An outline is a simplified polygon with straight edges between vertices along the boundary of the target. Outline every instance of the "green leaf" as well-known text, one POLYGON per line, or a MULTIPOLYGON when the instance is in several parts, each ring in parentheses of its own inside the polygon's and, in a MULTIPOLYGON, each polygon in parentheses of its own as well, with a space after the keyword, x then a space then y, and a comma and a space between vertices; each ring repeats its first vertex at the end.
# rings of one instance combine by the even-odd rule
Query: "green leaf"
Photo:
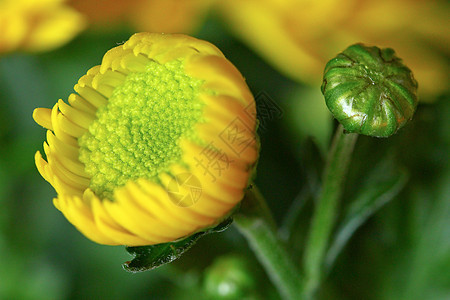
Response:
POLYGON ((406 171, 401 169, 396 168, 391 160, 385 160, 379 164, 368 177, 365 181, 359 193, 354 200, 345 213, 340 225, 337 229, 326 257, 325 262, 325 267, 326 271, 330 271, 336 259, 357 229, 382 207, 390 201, 395 198, 405 185, 409 177, 406 171))
POLYGON ((125 270, 132 273, 141 272, 154 269, 158 267, 171 262, 177 259, 188 250, 203 236, 215 232, 221 232, 228 228, 228 227, 232 222, 232 218, 228 218, 217 226, 194 234, 184 239, 174 242, 152 245, 148 246, 126 247, 127 252, 128 252, 135 257, 130 261, 126 262, 122 265, 125 270))

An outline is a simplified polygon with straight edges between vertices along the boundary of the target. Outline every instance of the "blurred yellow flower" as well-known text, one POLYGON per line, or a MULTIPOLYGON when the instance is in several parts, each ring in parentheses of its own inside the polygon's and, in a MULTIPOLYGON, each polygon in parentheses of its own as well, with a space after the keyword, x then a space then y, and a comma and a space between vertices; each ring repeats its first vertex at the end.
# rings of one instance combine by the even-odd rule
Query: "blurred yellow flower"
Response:
POLYGON ((62 45, 70 40, 85 28, 85 19, 81 14, 64 4, 64 0, 0 0, 0 53, 10 52, 18 50, 33 51, 44 51, 51 50, 62 45))
POLYGON ((189 33, 194 31, 197 27, 201 25, 204 16, 208 11, 214 1, 215 0, 154 0, 150 1, 145 1, 134 9, 132 22, 138 30, 143 30, 156 32, 175 33, 189 33))
POLYGON ((349 45, 359 42, 393 48, 413 71, 419 83, 419 91, 425 97, 438 95, 448 88, 448 59, 450 40, 448 11, 449 7, 448 2, 440 1, 388 0, 365 0, 361 1, 351 0, 326 0, 322 1, 304 0, 229 0, 217 2, 217 9, 234 32, 257 52, 287 76, 310 84, 319 85, 324 67, 327 61, 349 45))
POLYGON ((84 13, 93 24, 97 25, 110 27, 114 23, 128 23, 135 29, 139 31, 174 33, 191 33, 200 25, 203 18, 212 4, 216 0, 131 0, 127 1, 115 0, 102 0, 98 1, 82 0, 72 0, 71 5, 81 12, 84 13))
POLYGON ((240 73, 215 46, 207 42, 183 35, 140 33, 132 36, 126 43, 107 52, 100 66, 93 67, 74 86, 76 92, 68 97, 68 105, 60 99, 52 109, 37 108, 32 115, 37 123, 48 129, 44 149, 47 161, 37 152, 36 165, 40 173, 55 189, 58 195, 53 204, 88 238, 100 244, 139 246, 173 241, 218 224, 226 218, 243 197, 258 156, 258 143, 256 139, 256 109, 253 97, 240 73))

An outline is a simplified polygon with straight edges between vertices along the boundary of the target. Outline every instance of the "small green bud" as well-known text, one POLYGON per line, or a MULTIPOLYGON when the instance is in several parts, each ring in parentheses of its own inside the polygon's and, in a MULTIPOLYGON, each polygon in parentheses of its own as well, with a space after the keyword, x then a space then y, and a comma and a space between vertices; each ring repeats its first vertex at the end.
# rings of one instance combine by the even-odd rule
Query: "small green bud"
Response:
POLYGON ((213 299, 251 299, 256 287, 256 282, 251 273, 250 266, 244 258, 235 256, 226 256, 218 259, 206 270, 204 282, 204 290, 207 296, 213 299))
POLYGON ((395 133, 411 119, 416 109, 418 101, 417 94, 418 83, 414 78, 411 70, 403 64, 401 59, 396 56, 394 50, 390 48, 381 49, 377 47, 368 47, 362 44, 356 44, 349 47, 328 62, 325 68, 323 82, 321 89, 329 109, 337 120, 343 125, 345 131, 378 137, 388 137, 395 133))

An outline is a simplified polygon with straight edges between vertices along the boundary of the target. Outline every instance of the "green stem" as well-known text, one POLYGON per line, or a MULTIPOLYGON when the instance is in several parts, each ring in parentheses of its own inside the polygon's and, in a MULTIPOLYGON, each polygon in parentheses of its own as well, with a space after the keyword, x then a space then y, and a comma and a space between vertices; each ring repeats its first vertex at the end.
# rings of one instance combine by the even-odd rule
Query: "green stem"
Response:
POLYGON ((285 299, 299 299, 301 292, 301 276, 293 261, 287 252, 282 242, 277 235, 274 221, 261 194, 254 185, 247 193, 242 203, 241 209, 234 217, 234 223, 249 243, 250 246, 265 269, 267 274, 278 290, 281 296, 285 299))
POLYGON ((342 124, 338 126, 328 158, 324 174, 322 188, 316 203, 316 207, 311 224, 304 255, 304 270, 306 278, 304 289, 304 293, 305 299, 311 299, 315 293, 322 279, 323 263, 329 240, 334 224, 339 200, 344 186, 344 183, 354 146, 358 135, 345 133, 342 124))

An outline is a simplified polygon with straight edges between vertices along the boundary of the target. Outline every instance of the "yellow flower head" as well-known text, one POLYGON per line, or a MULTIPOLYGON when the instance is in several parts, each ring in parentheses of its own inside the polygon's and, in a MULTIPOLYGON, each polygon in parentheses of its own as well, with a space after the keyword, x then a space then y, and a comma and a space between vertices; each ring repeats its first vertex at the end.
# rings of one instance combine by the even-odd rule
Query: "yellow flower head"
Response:
POLYGON ((72 8, 64 4, 65 0, 0 0, 0 53, 8 52, 17 50, 36 51, 45 51, 50 50, 62 45, 70 40, 82 30, 85 28, 86 23, 84 17, 72 8))
POLYGON ((207 42, 183 35, 139 33, 132 36, 126 43, 107 52, 100 66, 95 66, 80 78, 68 100, 69 104, 59 100, 52 109, 37 108, 32 115, 37 123, 48 129, 44 149, 47 161, 37 151, 36 164, 40 173, 55 189, 58 195, 54 200, 55 206, 87 237, 100 244, 137 246, 170 242, 215 225, 226 219, 242 198, 258 156, 254 99, 239 71, 230 63, 216 47, 207 42))

